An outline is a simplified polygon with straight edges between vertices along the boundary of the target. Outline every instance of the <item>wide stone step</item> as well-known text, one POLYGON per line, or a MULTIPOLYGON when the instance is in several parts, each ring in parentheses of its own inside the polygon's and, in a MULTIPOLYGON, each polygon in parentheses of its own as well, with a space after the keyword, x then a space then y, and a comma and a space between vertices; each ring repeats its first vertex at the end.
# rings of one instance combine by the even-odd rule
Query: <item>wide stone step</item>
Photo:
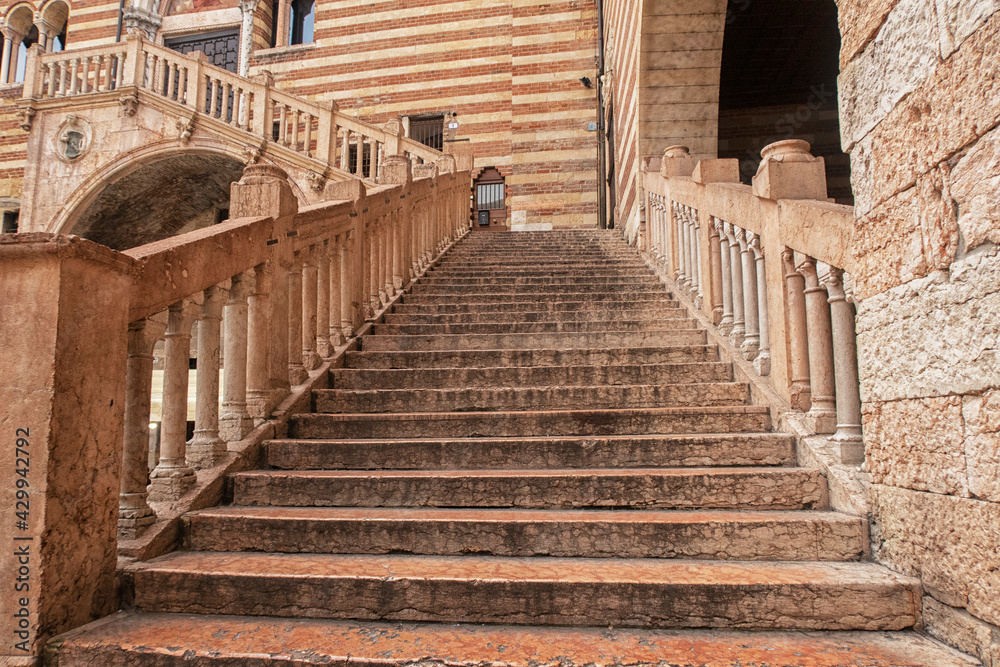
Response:
POLYGON ((666 385, 679 383, 728 382, 733 380, 732 364, 721 362, 604 366, 537 366, 518 367, 506 366, 482 368, 459 367, 436 369, 334 369, 330 371, 331 388, 361 390, 419 388, 452 388, 539 387, 602 386, 649 384, 657 383, 666 385))
POLYGON ((530 347, 564 349, 620 346, 629 347, 656 347, 701 345, 706 343, 707 337, 705 330, 695 329, 681 329, 673 330, 662 329, 637 332, 608 330, 596 332, 485 334, 479 335, 460 334, 434 335, 385 335, 367 336, 362 339, 362 349, 366 351, 465 350, 523 349, 530 347))
POLYGON ((559 301, 543 302, 525 298, 520 301, 497 303, 482 301, 476 303, 462 302, 427 304, 395 304, 392 308, 391 313, 409 314, 494 313, 498 312, 513 313, 523 313, 534 312, 567 314, 588 312, 602 314, 613 319, 618 317, 625 318, 634 313, 640 313, 648 317, 671 316, 687 317, 687 311, 675 301, 636 301, 625 298, 618 301, 593 302, 583 301, 559 301))
POLYGON ((518 323, 551 322, 609 322, 626 321, 638 317, 648 321, 660 321, 670 319, 682 319, 689 322, 687 311, 677 308, 668 308, 650 312, 643 310, 632 311, 601 309, 556 312, 552 311, 529 312, 489 311, 454 313, 438 313, 430 314, 422 313, 417 309, 403 313, 387 313, 383 317, 385 324, 469 324, 513 321, 518 323))
POLYGON ((399 623, 394 621, 350 621, 187 614, 122 612, 64 634, 55 639, 59 667, 265 667, 302 667, 306 664, 361 667, 412 667, 419 665, 534 667, 541 665, 613 665, 627 658, 630 664, 732 667, 794 665, 798 667, 842 667, 846 665, 888 667, 979 667, 979 662, 922 635, 910 632, 844 632, 806 633, 790 631, 664 630, 399 623))
POLYGON ((342 507, 507 507, 526 509, 596 508, 663 509, 751 509, 773 510, 828 509, 826 480, 818 471, 799 468, 653 468, 514 470, 391 470, 369 471, 337 470, 261 470, 232 474, 234 504, 257 506, 342 507))
POLYGON ((579 410, 498 412, 363 414, 302 414, 293 416, 289 423, 289 438, 351 438, 358 439, 503 437, 556 436, 589 436, 710 433, 755 433, 771 431, 770 410, 759 406, 730 406, 725 407, 673 408, 654 408, 619 410, 579 410))
MULTIPOLYGON (((625 280, 615 276, 596 276, 585 274, 587 275, 554 277, 550 276, 522 276, 513 278, 506 284, 515 286, 548 284, 557 285, 568 285, 572 284, 589 286, 596 285, 640 285, 644 284, 660 286, 663 290, 663 284, 656 278, 650 275, 645 279, 635 279, 625 280)), ((483 277, 475 278, 462 278, 445 275, 436 275, 432 272, 420 280, 418 285, 437 285, 444 284, 467 285, 493 285, 495 281, 483 277)))
POLYGON ((635 285, 627 284, 603 283, 591 284, 581 283, 563 284, 545 283, 512 285, 505 281, 502 285, 487 282, 469 285, 440 283, 428 284, 416 284, 410 289, 410 294, 415 296, 434 295, 453 295, 460 299, 466 296, 475 297, 486 295, 511 293, 540 294, 580 293, 603 294, 653 294, 662 295, 666 294, 666 288, 662 285, 644 283, 635 285))
POLYGON ((919 619, 919 582, 870 563, 781 563, 638 559, 589 559, 420 556, 380 556, 252 553, 180 552, 167 555, 139 566, 134 574, 136 608, 145 611, 419 621, 694 628, 699 627, 895 630, 912 627, 919 619))
POLYGON ((860 518, 833 512, 807 511, 683 511, 517 510, 378 508, 317 508, 233 506, 202 510, 185 515, 186 547, 198 551, 256 551, 290 553, 386 554, 393 553, 444 555, 547 556, 601 558, 679 558, 727 560, 854 561, 864 557, 867 523, 860 518))
POLYGON ((377 352, 351 351, 345 352, 345 368, 364 369, 392 368, 399 369, 447 368, 459 367, 470 368, 540 366, 555 366, 632 365, 711 362, 719 361, 719 351, 716 345, 690 345, 683 346, 558 349, 512 349, 426 351, 383 351, 377 352))
POLYGON ((573 386, 462 388, 437 389, 433 388, 387 389, 317 389, 313 395, 314 410, 323 413, 368 413, 506 410, 631 408, 681 406, 727 406, 748 404, 750 396, 749 386, 742 382, 714 382, 710 383, 623 385, 604 386, 596 385, 573 386))
POLYGON ((646 304, 673 303, 666 292, 634 292, 624 293, 603 291, 543 292, 505 291, 499 290, 481 294, 456 295, 448 292, 412 294, 403 294, 400 302, 409 304, 416 303, 425 304, 461 302, 469 303, 484 302, 488 303, 537 301, 546 300, 561 300, 588 303, 610 301, 619 301, 625 298, 641 307, 646 304))
POLYGON ((641 282, 646 282, 650 275, 648 267, 620 268, 613 268, 592 265, 587 267, 570 268, 564 267, 526 267, 502 269, 494 269, 487 266, 471 267, 464 269, 453 268, 446 271, 430 270, 427 275, 442 277, 471 278, 489 278, 500 282, 516 279, 520 277, 577 277, 582 275, 604 277, 613 277, 627 281, 634 278, 641 282))
POLYGON ((627 256, 611 256, 601 253, 590 254, 558 259, 554 258, 496 256, 495 258, 481 257, 467 259, 445 258, 435 265, 435 272, 446 272, 452 270, 481 269, 501 270, 526 268, 542 270, 568 268, 577 270, 582 274, 596 264, 606 268, 643 268, 647 265, 643 260, 635 255, 627 256))
POLYGON ((614 331, 619 332, 642 332, 672 330, 697 330, 697 320, 674 317, 662 319, 648 319, 561 321, 524 322, 515 317, 509 316, 490 322, 460 323, 431 323, 377 324, 372 327, 370 335, 413 335, 417 336, 458 335, 498 335, 532 333, 581 333, 614 331))
POLYGON ((792 435, 769 433, 723 433, 687 435, 621 435, 580 437, 430 438, 370 440, 326 439, 279 439, 266 443, 266 463, 273 468, 306 470, 339 469, 371 470, 384 469, 410 470, 591 468, 787 466, 795 463, 795 441, 792 435))

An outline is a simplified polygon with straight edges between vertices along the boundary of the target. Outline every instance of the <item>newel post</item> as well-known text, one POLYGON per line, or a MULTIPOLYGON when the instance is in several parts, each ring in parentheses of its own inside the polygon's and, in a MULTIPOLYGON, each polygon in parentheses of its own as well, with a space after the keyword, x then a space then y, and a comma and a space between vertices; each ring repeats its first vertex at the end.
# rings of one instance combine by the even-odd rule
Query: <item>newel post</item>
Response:
POLYGON ((0 422, 0 473, 4 482, 0 496, 4 522, 0 535, 0 577, 5 584, 0 595, 0 664, 35 665, 48 638, 113 612, 118 604, 115 577, 128 350, 128 310, 135 262, 124 255, 82 239, 42 233, 0 235, 0 283, 5 291, 0 303, 0 404, 5 412, 0 422))

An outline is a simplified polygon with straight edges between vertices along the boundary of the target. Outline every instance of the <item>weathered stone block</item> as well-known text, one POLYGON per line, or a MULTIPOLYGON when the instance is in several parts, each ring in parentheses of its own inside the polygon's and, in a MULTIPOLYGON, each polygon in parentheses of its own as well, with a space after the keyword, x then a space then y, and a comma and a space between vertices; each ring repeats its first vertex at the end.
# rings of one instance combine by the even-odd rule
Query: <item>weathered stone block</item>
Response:
POLYGON ((977 497, 995 502, 1000 502, 1000 390, 993 389, 980 396, 965 396, 963 404, 963 415, 965 424, 967 471, 970 493, 977 497))
POLYGON ((1000 253, 995 251, 967 258, 952 265, 949 273, 940 272, 862 301, 858 306, 857 321, 860 380, 863 401, 868 402, 953 394, 974 394, 1000 385, 1000 253))
POLYGON ((873 483, 964 496, 969 495, 965 469, 965 452, 962 434, 962 397, 951 396, 942 398, 916 399, 866 404, 863 413, 868 465, 873 483))
POLYGON ((878 32, 884 23, 889 12, 900 0, 837 0, 840 32, 842 40, 841 44, 840 65, 842 71, 852 59, 865 48, 878 32))
POLYGON ((985 135, 956 163, 951 172, 950 187, 951 196, 957 205, 959 227, 962 234, 962 252, 988 242, 1000 243, 1000 157, 1000 130, 995 129, 985 135))
POLYGON ((908 574, 920 575, 926 588, 935 598, 953 606, 965 606, 972 615, 994 624, 1000 623, 1000 533, 996 528, 1000 523, 1000 505, 984 501, 909 490, 876 484, 872 486, 872 510, 882 538, 872 546, 877 559, 908 574))
POLYGON ((940 62, 937 21, 932 0, 901 0, 892 10, 878 34, 862 53, 844 67, 839 77, 840 95, 840 116, 843 147, 848 150, 882 121, 905 96, 915 90, 921 82, 929 76, 940 62))
POLYGON ((918 278, 924 277, 934 270, 947 268, 953 260, 958 244, 958 224, 947 191, 945 170, 937 170, 920 179, 915 187, 907 189, 878 207, 867 215, 856 219, 853 241, 855 292, 863 299, 918 278))
POLYGON ((990 665, 990 647, 992 639, 993 627, 989 624, 970 615, 967 611, 942 604, 930 596, 924 596, 923 601, 923 616, 924 626, 929 634, 962 651, 979 657, 986 666, 990 665))
POLYGON ((943 57, 947 57, 967 38, 976 30, 995 12, 1000 8, 995 0, 935 0, 939 26, 941 52, 943 57))

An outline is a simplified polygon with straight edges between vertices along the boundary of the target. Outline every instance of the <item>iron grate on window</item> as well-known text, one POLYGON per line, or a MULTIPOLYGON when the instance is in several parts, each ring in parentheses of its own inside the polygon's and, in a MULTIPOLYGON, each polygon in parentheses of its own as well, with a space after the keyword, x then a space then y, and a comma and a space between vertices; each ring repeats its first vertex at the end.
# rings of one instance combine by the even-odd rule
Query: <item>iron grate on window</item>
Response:
POLYGON ((492 183, 490 184, 481 184, 477 186, 477 210, 495 210, 504 208, 504 183, 492 183))

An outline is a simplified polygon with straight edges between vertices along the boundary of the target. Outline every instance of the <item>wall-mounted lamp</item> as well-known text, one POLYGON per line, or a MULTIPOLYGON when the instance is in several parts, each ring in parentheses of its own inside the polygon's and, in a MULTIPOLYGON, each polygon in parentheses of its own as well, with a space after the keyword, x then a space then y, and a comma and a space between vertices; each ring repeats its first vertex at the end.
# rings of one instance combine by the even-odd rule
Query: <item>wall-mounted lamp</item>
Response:
POLYGON ((588 89, 592 87, 592 82, 590 78, 585 76, 579 79, 582 84, 588 89))

